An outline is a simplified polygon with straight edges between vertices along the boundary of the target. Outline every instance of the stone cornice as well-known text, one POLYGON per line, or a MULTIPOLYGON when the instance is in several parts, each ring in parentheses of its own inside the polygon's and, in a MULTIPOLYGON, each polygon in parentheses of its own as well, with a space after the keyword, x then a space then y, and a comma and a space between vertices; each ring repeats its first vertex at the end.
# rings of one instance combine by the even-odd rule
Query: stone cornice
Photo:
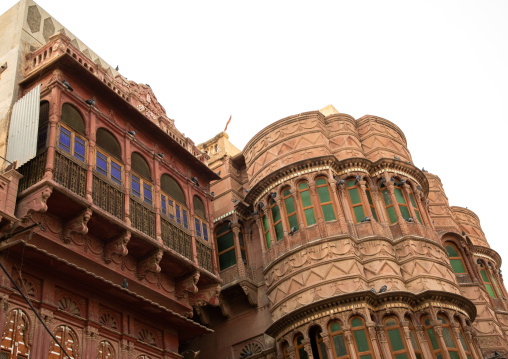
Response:
POLYGON ((428 290, 417 294, 404 291, 399 291, 387 292, 380 294, 376 294, 369 290, 341 295, 314 302, 291 312, 273 323, 268 327, 265 333, 276 338, 282 333, 296 328, 306 323, 320 318, 329 316, 343 311, 352 310, 367 306, 375 310, 379 310, 390 306, 390 304, 397 304, 410 307, 414 310, 419 310, 431 306, 442 306, 460 312, 468 317, 472 322, 476 318, 477 310, 473 302, 463 296, 456 294, 442 291, 428 290))
POLYGON ((494 250, 490 248, 476 245, 472 247, 472 250, 473 254, 478 255, 481 257, 487 257, 492 259, 498 266, 499 267, 501 267, 502 260, 500 255, 494 250))

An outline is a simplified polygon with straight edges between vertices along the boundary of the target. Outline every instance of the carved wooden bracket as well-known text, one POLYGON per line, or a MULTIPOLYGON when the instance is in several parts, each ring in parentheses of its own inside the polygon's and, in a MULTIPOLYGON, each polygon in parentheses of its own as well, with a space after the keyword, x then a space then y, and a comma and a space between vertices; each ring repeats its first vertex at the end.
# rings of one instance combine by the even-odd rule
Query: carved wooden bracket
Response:
POLYGON ((206 307, 202 306, 196 306, 195 309, 201 321, 204 325, 209 325, 210 321, 210 317, 206 307))
POLYGON ((219 303, 222 314, 224 316, 227 318, 230 318, 232 314, 231 313, 231 308, 225 296, 223 295, 222 294, 219 298, 219 303))
POLYGON ((126 231, 117 237, 112 239, 105 243, 104 248, 103 254, 103 258, 106 263, 110 263, 112 259, 111 259, 113 254, 116 254, 122 257, 126 256, 128 253, 127 245, 130 240, 131 236, 131 231, 126 231))
POLYGON ((202 306, 208 304, 215 306, 219 306, 219 296, 221 289, 220 284, 213 284, 206 286, 200 287, 197 293, 189 293, 189 304, 193 306, 202 306))
POLYGON ((87 224, 92 214, 92 209, 88 208, 83 211, 77 216, 69 220, 65 223, 62 235, 62 239, 64 243, 70 243, 72 233, 85 234, 88 232, 87 224))
POLYGON ((47 200, 52 195, 53 187, 46 185, 19 201, 16 212, 16 217, 20 218, 24 220, 30 216, 35 212, 43 213, 47 211, 47 200))
POLYGON ((199 280, 200 276, 200 272, 196 270, 193 274, 182 279, 176 282, 175 291, 175 296, 178 298, 183 298, 185 294, 185 292, 188 292, 193 294, 198 292, 198 289, 197 284, 199 280))
POLYGON ((257 290, 257 286, 249 282, 245 281, 244 281, 240 284, 242 289, 247 296, 248 300, 251 305, 257 306, 258 302, 257 290))
POLYGON ((159 249, 146 256, 143 260, 138 261, 137 266, 137 274, 138 278, 142 279, 146 277, 147 273, 152 273, 156 274, 161 272, 161 268, 159 264, 163 256, 163 250, 159 249))

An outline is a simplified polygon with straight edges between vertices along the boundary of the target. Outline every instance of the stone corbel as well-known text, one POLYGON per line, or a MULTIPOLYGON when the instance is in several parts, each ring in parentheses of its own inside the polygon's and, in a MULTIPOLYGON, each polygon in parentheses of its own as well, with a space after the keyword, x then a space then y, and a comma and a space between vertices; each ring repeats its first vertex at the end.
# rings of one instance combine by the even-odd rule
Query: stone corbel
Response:
POLYGON ((209 314, 207 310, 204 306, 196 306, 195 308, 196 312, 200 319, 203 324, 208 326, 210 322, 210 318, 209 314))
POLYGON ((182 279, 176 282, 175 289, 175 296, 178 298, 182 298, 185 296, 185 292, 186 292, 194 294, 198 292, 198 289, 197 284, 199 280, 200 276, 200 272, 196 270, 192 275, 185 277, 182 279))
POLYGON ((137 278, 141 279, 145 278, 148 273, 152 273, 156 274, 160 273, 161 269, 159 264, 163 256, 163 249, 158 249, 142 259, 137 263, 137 278))
POLYGON ((131 231, 126 231, 117 237, 112 239, 105 243, 104 248, 103 254, 103 258, 106 263, 110 263, 112 259, 111 259, 113 254, 117 254, 121 257, 126 256, 128 253, 127 245, 130 240, 131 236, 131 231))
POLYGON ((232 314, 231 313, 231 308, 225 296, 221 295, 219 298, 219 304, 221 311, 222 315, 227 318, 230 318, 232 314))
POLYGON ((245 281, 241 283, 241 287, 244 292, 247 296, 248 300, 251 305, 257 306, 258 303, 257 286, 249 282, 245 281))
POLYGON ((65 223, 62 235, 62 239, 64 243, 70 243, 72 233, 76 233, 84 235, 88 232, 87 224, 92 214, 92 209, 88 208, 83 211, 77 216, 69 220, 65 223))
POLYGON ((46 212, 48 208, 47 203, 48 198, 52 195, 53 187, 47 185, 30 194, 19 202, 16 212, 16 217, 24 220, 29 217, 36 212, 42 213, 46 212))
POLYGON ((206 286, 200 287, 197 293, 189 293, 189 304, 193 306, 197 306, 209 304, 213 306, 219 306, 219 296, 221 288, 219 284, 213 284, 206 286))

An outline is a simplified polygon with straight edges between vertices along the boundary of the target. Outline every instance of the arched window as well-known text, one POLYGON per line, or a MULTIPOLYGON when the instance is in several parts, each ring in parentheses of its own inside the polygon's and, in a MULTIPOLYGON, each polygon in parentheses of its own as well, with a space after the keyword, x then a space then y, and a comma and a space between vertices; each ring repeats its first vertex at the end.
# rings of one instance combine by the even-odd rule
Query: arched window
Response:
POLYGON ((132 171, 131 176, 131 191, 133 195, 141 199, 146 203, 153 206, 152 192, 151 175, 150 168, 148 164, 144 158, 137 152, 133 152, 131 155, 131 167, 132 171))
MULTIPOLYGON (((56 328, 54 335, 59 341, 64 348, 68 355, 73 359, 78 359, 79 342, 76 333, 68 326, 63 325, 56 328)), ((48 359, 67 359, 64 353, 58 344, 51 340, 49 354, 48 359)))
POLYGON ((294 341, 294 345, 296 352, 296 359, 308 359, 308 354, 305 349, 304 346, 303 342, 304 338, 302 334, 300 333, 295 337, 294 341))
POLYGON ((449 259, 449 260, 454 272, 458 274, 462 274, 467 273, 462 257, 459 251, 455 245, 451 243, 447 243, 445 246, 449 259))
POLYGON ((442 350, 440 346, 439 341, 436 335, 429 316, 426 316, 421 319, 422 323, 428 343, 430 343, 431 348, 431 352, 433 356, 433 358, 442 358, 443 356, 442 350))
MULTIPOLYGON (((410 209, 407 204, 410 203, 414 210, 417 218, 420 223, 423 224, 416 201, 415 200, 412 190, 410 186, 408 186, 409 194, 403 187, 403 182, 399 183, 394 180, 394 192, 397 203, 402 216, 405 220, 409 220, 412 217, 410 213, 410 209)), ((387 188, 384 184, 380 184, 381 192, 385 205, 386 211, 390 220, 390 223, 393 224, 398 221, 394 207, 390 196, 387 188)))
POLYGON ((47 138, 49 119, 49 101, 41 101, 40 105, 39 120, 38 136, 37 145, 37 151, 41 151, 47 147, 47 138))
POLYGON ((58 148, 63 151, 69 154, 78 160, 84 162, 86 157, 85 150, 86 146, 85 131, 85 123, 80 113, 72 106, 66 103, 62 107, 62 112, 58 138, 58 148))
POLYGON ((362 318, 356 317, 351 319, 351 328, 353 335, 356 353, 359 358, 372 358, 374 355, 370 338, 366 327, 362 318))
POLYGON ((386 336, 390 345, 390 350, 393 358, 402 359, 408 359, 409 357, 407 345, 401 331, 398 319, 395 317, 389 317, 384 319, 384 325, 386 336))
POLYGON ((344 338, 344 332, 339 322, 336 321, 329 324, 329 331, 330 339, 333 344, 333 351, 335 359, 344 359, 349 358, 348 348, 347 347, 344 338))
POLYGON ((98 173, 106 177, 118 185, 122 185, 122 176, 123 168, 121 160, 122 156, 121 148, 115 136, 107 130, 103 128, 98 128, 96 136, 96 164, 95 168, 98 173))
POLYGON ((286 219, 290 232, 294 228, 295 231, 299 230, 299 227, 294 200, 289 188, 286 188, 282 193, 284 208, 286 215, 286 219))
MULTIPOLYGON (((186 228, 189 228, 188 217, 188 213, 185 196, 179 184, 173 178, 166 174, 161 175, 161 214, 176 222, 177 224, 182 225, 186 228)), ((206 219, 206 213, 204 217, 203 219, 206 219)), ((204 212, 204 205, 203 208, 203 213, 204 212)))
POLYGON ((313 205, 309 188, 308 184, 306 182, 302 182, 298 185, 299 199, 300 197, 301 206, 303 211, 305 222, 307 227, 316 224, 316 219, 313 205))
POLYGON ((439 321, 441 321, 442 331, 443 337, 449 354, 452 359, 458 358, 457 359, 461 358, 460 357, 459 352, 456 341, 451 330, 451 329, 450 325, 445 317, 440 315, 437 317, 439 321))
POLYGON ((282 220, 279 207, 276 203, 274 199, 270 197, 269 200, 269 206, 274 230, 277 242, 278 241, 280 241, 283 237, 284 236, 282 224, 282 220))
POLYGON ((0 349, 0 358, 4 359, 19 359, 28 358, 30 353, 30 348, 28 343, 30 328, 28 317, 21 309, 14 309, 7 314, 0 349))
POLYGON ((496 277, 495 273, 492 273, 491 275, 494 286, 495 287, 497 292, 499 296, 499 297, 503 297, 503 296, 500 285, 499 285, 497 280, 496 277))
POLYGON ((311 344, 311 351, 312 349, 313 358, 318 359, 328 359, 327 351, 326 346, 321 335, 321 329, 318 327, 313 327, 310 332, 311 344))
POLYGON ((208 241, 208 223, 206 219, 206 212, 205 207, 201 199, 196 195, 193 198, 193 204, 195 219, 194 217, 195 223, 196 236, 203 239, 203 240, 208 241))
POLYGON ((316 187, 318 195, 323 216, 325 222, 332 221, 336 220, 336 216, 334 206, 330 194, 329 184, 325 178, 321 177, 316 180, 316 187))
POLYGON ((269 249, 270 249, 271 245, 271 239, 269 226, 267 214, 263 214, 262 219, 263 229, 263 233, 265 240, 266 248, 269 249))
POLYGON ((406 320, 409 324, 408 328, 409 330, 409 335, 412 346, 417 359, 422 359, 422 352, 416 336, 416 334, 411 320, 409 317, 405 317, 406 320))
POLYGON ((484 284, 489 294, 492 298, 497 298, 497 297, 493 288, 491 277, 486 268, 483 261, 479 259, 479 266, 480 274, 484 282, 484 284))
POLYGON ((98 348, 98 354, 97 359, 115 359, 114 349, 112 345, 107 341, 101 341, 98 348))
MULTIPOLYGON (((215 237, 217 245, 218 259, 219 265, 219 269, 222 270, 229 268, 237 263, 236 256, 234 234, 231 226, 231 222, 228 222, 221 225, 216 229, 215 233, 215 237)), ((246 265, 247 263, 247 256, 243 234, 243 228, 240 228, 239 236, 239 240, 241 255, 243 260, 246 265)))
POLYGON ((366 216, 363 203, 362 198, 360 191, 356 185, 355 179, 351 179, 346 182, 346 187, 348 195, 349 203, 353 211, 355 222, 358 223, 364 220, 366 216))

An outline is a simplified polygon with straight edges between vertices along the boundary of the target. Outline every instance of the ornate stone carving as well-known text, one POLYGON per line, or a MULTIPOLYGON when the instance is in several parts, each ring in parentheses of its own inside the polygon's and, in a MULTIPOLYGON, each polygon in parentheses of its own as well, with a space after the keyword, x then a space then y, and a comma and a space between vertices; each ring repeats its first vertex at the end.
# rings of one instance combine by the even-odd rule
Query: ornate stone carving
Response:
POLYGON ((254 284, 247 282, 243 282, 242 284, 241 282, 241 287, 244 292, 247 296, 248 300, 251 305, 253 305, 257 306, 258 302, 257 293, 257 288, 254 284))
POLYGON ((198 291, 197 283, 198 283, 200 276, 200 272, 196 270, 193 274, 182 279, 177 282, 175 288, 175 296, 178 298, 183 298, 185 294, 185 292, 192 293, 197 293, 198 291))
POLYGON ((209 304, 213 306, 219 306, 219 296, 221 288, 219 284, 214 284, 208 286, 200 287, 196 293, 189 293, 189 303, 193 306, 200 306, 204 305, 209 304))
POLYGON ((143 260, 138 261, 137 266, 137 276, 141 279, 145 278, 148 273, 152 273, 156 274, 160 273, 161 269, 159 264, 163 256, 163 249, 159 249, 146 256, 143 260))
POLYGON ((130 240, 131 235, 131 231, 126 231, 119 236, 105 243, 104 247, 103 258, 106 263, 110 263, 112 259, 112 255, 115 254, 122 257, 127 255, 128 253, 127 245, 130 240))
POLYGON ((64 224, 64 228, 62 236, 63 243, 70 243, 72 233, 76 233, 84 235, 88 232, 87 224, 92 214, 92 209, 88 208, 82 212, 77 216, 68 221, 64 224))
POLYGON ((30 217, 33 213, 37 212, 42 213, 47 211, 47 200, 51 195, 54 187, 47 185, 32 193, 20 201, 18 205, 16 213, 16 217, 23 219, 30 217))

